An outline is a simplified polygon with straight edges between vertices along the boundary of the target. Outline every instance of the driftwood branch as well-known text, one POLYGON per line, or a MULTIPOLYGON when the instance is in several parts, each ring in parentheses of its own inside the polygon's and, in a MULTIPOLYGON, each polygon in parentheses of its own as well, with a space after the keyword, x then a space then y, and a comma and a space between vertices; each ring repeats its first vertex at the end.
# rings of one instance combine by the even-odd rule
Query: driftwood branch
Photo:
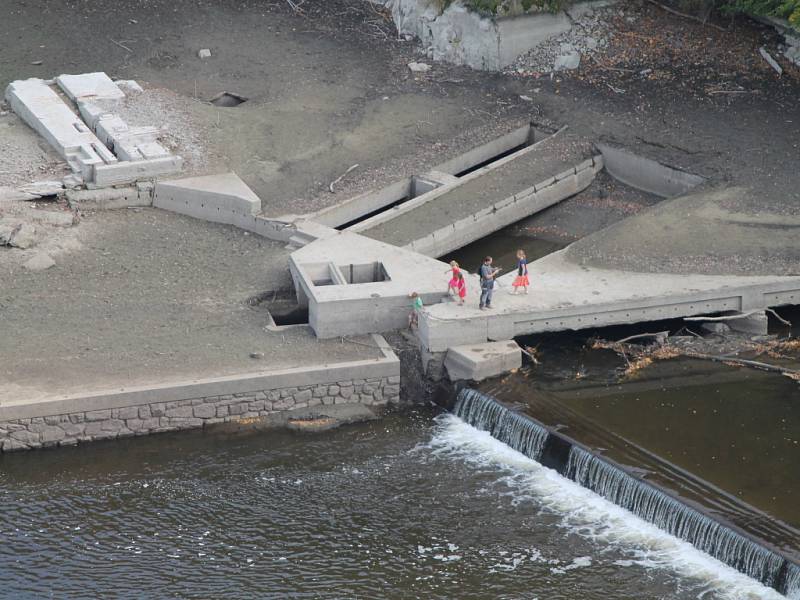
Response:
POLYGON ((757 309, 746 312, 733 315, 729 315, 714 317, 684 317, 684 321, 698 321, 703 322, 735 320, 747 317, 760 312, 768 312, 774 316, 777 320, 786 325, 791 327, 793 323, 783 318, 773 309, 769 308, 764 309, 757 309))
POLYGON ((786 325, 790 327, 793 326, 791 322, 781 317, 774 309, 768 308, 764 311, 771 313, 777 320, 786 325))
POLYGON ((530 358, 535 365, 539 365, 540 363, 538 359, 536 357, 534 352, 529 351, 524 348, 520 347, 521 352, 530 358))
POLYGON ((652 337, 659 339, 666 339, 669 335, 669 331, 661 331, 663 332, 650 333, 646 333, 634 335, 627 337, 617 341, 616 343, 625 343, 635 339, 645 338, 652 337))
POLYGON ((734 314, 735 315, 727 315, 715 317, 684 317, 684 321, 699 321, 703 322, 708 321, 710 322, 715 321, 721 321, 736 320, 747 317, 752 315, 763 311, 765 309, 757 309, 746 312, 734 314))
POLYGON ((133 50, 126 46, 120 42, 117 41, 112 38, 109 38, 110 41, 116 45, 133 54, 133 50))
POLYGON ((334 193, 334 185, 338 183, 348 174, 359 166, 359 164, 354 164, 347 169, 343 174, 334 180, 329 184, 329 189, 330 193, 334 193))
POLYGON ((658 2, 655 0, 647 0, 651 3, 668 12, 677 16, 698 22, 705 26, 707 25, 727 33, 728 30, 720 26, 713 23, 710 23, 705 20, 695 16, 681 12, 658 2))
POLYGON ((697 359, 708 360, 715 362, 751 367, 771 372, 775 372, 783 374, 795 379, 800 380, 800 370, 793 369, 751 360, 720 356, 691 352, 686 352, 681 355, 684 356, 697 359))

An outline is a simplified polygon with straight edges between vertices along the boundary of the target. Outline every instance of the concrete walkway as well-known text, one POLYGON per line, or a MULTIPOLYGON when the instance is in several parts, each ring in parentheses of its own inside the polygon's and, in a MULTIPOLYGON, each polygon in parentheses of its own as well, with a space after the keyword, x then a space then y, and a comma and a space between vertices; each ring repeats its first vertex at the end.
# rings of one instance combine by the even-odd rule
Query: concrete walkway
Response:
POLYGON ((548 331, 573 330, 635 322, 651 321, 724 311, 744 311, 782 305, 800 303, 800 277, 762 277, 653 274, 580 266, 567 260, 566 249, 529 264, 529 275, 532 285, 529 295, 510 295, 515 271, 499 278, 495 290, 492 310, 478 310, 479 288, 477 276, 469 276, 467 304, 463 307, 448 301, 427 307, 420 323, 419 335, 423 345, 432 351, 444 351, 452 346, 496 340, 505 340, 522 335, 548 331))

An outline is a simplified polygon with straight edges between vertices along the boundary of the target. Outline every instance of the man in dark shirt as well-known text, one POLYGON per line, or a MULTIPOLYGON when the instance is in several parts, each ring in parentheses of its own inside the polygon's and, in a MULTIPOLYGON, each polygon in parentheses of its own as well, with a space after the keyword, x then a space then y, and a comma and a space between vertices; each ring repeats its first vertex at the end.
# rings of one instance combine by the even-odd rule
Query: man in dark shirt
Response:
POLYGON ((491 309, 491 303, 494 285, 494 280, 501 269, 492 267, 492 257, 486 256, 479 271, 481 288, 480 305, 480 310, 491 309))

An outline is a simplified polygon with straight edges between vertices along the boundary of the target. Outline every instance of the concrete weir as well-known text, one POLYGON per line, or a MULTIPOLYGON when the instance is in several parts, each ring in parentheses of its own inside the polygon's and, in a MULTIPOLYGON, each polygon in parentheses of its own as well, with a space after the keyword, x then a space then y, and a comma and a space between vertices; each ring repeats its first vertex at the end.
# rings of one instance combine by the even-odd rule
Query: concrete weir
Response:
MULTIPOLYGON (((743 527, 720 514, 718 507, 710 508, 650 480, 646 473, 633 472, 605 456, 597 454, 562 432, 547 427, 529 416, 511 410, 491 397, 470 389, 461 389, 452 411, 470 425, 490 433, 493 437, 535 461, 631 512, 638 517, 687 542, 731 567, 792 598, 800 591, 800 582, 793 575, 800 567, 796 554, 791 554, 746 530, 747 524, 743 527)), ((757 511, 733 498, 742 514, 758 515, 757 511)), ((698 480, 697 485, 703 488, 703 482, 698 480)))

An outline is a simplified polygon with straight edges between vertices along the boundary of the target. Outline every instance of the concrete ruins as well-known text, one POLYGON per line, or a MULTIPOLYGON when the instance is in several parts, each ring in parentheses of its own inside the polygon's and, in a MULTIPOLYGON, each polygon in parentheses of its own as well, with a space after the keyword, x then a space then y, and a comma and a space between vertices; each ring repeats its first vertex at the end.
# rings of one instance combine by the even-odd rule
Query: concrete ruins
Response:
POLYGON ((570 261, 565 250, 533 262, 529 266, 536 294, 507 296, 513 273, 500 278, 496 293, 503 298, 492 312, 478 311, 479 279, 467 273, 467 305, 459 306, 445 291, 447 264, 436 258, 584 190, 603 167, 621 180, 664 197, 678 197, 705 183, 705 179, 607 145, 593 146, 562 131, 549 135, 527 127, 418 176, 413 176, 377 192, 354 198, 317 214, 268 218, 259 213, 259 199, 234 173, 157 182, 151 200, 154 206, 210 221, 226 223, 290 245, 289 265, 299 306, 308 308, 308 324, 320 340, 394 330, 406 327, 410 292, 418 292, 425 306, 417 335, 424 352, 446 355, 445 366, 453 379, 482 379, 518 367, 521 352, 512 339, 519 335, 725 312, 735 314, 795 303, 800 299, 800 277, 758 277, 658 274, 585 267, 570 261))
POLYGON ((526 334, 719 313, 749 313, 800 301, 800 277, 750 277, 645 273, 576 264, 564 250, 529 264, 536 294, 507 296, 513 273, 498 279, 496 310, 487 313, 477 309, 480 286, 477 276, 466 273, 467 305, 459 306, 446 292, 447 263, 436 259, 585 190, 603 168, 618 180, 662 197, 680 197, 706 184, 702 177, 572 135, 566 128, 553 133, 526 126, 421 173, 310 215, 264 216, 259 197, 234 173, 169 180, 162 176, 179 170, 182 162, 159 143, 156 126, 130 126, 113 110, 135 83, 114 82, 103 73, 58 76, 54 83, 33 79, 11 83, 6 93, 13 109, 54 146, 69 163, 75 180, 93 188, 152 179, 106 197, 104 190, 72 191, 67 198, 77 207, 152 206, 207 221, 228 224, 283 243, 293 250, 288 261, 298 306, 308 310, 308 325, 319 340, 397 330, 406 326, 411 292, 417 292, 425 305, 419 322, 418 341, 427 355, 440 353, 451 379, 482 379, 520 366, 520 350, 512 339, 526 334), (80 114, 80 118, 55 90, 60 89, 80 114))
POLYGON ((125 98, 122 86, 139 92, 143 89, 134 82, 114 82, 104 73, 87 73, 78 75, 60 75, 53 82, 35 78, 11 82, 5 92, 6 99, 14 112, 43 137, 69 165, 73 174, 64 179, 65 188, 81 187, 98 188, 130 183, 179 172, 182 164, 181 158, 173 155, 157 141, 160 131, 156 126, 130 126, 115 111, 115 105, 125 98), (57 90, 67 96, 65 100, 57 90))

